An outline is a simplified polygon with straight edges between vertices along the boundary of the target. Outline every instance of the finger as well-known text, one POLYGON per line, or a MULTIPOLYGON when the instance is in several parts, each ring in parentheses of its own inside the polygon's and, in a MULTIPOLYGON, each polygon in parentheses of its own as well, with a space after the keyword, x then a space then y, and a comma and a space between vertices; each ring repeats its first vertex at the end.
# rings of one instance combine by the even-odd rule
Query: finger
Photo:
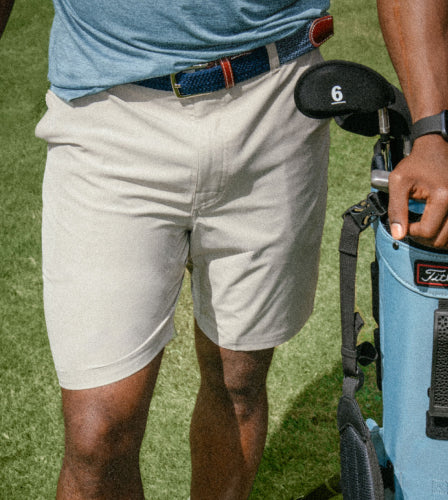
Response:
POLYGON ((419 222, 411 224, 409 231, 410 236, 427 240, 434 243, 438 236, 447 219, 447 215, 446 206, 433 200, 428 200, 425 207, 423 214, 419 222))
POLYGON ((423 237, 422 235, 427 233, 420 228, 421 222, 411 224, 409 230, 410 235, 418 242, 424 245, 439 248, 448 248, 448 218, 445 218, 444 222, 437 229, 433 235, 428 234, 427 236, 423 237))
POLYGON ((434 242, 434 246, 437 248, 444 249, 448 249, 448 219, 444 224, 439 233, 435 241, 434 242))

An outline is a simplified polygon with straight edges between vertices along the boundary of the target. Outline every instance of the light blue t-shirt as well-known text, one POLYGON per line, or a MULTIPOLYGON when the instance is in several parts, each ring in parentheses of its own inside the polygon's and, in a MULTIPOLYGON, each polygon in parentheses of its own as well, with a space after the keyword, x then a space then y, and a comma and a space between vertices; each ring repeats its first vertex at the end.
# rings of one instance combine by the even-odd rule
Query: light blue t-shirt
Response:
POLYGON ((49 61, 49 77, 52 90, 63 99, 68 100, 94 93, 121 84, 169 74, 185 69, 195 64, 214 60, 227 55, 237 54, 280 39, 296 32, 308 21, 324 14, 329 7, 329 0, 99 0, 54 0, 55 14, 50 40, 49 61))

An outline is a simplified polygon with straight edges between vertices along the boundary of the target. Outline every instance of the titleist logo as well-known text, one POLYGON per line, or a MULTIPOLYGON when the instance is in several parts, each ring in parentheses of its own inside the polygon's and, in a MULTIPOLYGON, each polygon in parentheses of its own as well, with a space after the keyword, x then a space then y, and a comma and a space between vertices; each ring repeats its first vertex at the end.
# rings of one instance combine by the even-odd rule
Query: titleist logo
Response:
POLYGON ((442 287, 448 287, 448 264, 433 263, 427 262, 417 261, 415 264, 415 280, 416 284, 421 286, 442 287))

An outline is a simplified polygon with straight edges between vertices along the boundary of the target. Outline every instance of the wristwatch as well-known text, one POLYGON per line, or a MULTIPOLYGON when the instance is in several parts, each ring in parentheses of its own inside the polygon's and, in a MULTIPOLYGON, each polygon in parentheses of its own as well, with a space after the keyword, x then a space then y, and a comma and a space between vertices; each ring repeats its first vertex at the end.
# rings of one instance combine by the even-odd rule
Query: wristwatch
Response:
POLYGON ((444 140, 448 142, 448 110, 443 110, 441 113, 427 117, 421 119, 414 123, 411 130, 411 135, 413 140, 421 136, 431 134, 440 134, 444 140))

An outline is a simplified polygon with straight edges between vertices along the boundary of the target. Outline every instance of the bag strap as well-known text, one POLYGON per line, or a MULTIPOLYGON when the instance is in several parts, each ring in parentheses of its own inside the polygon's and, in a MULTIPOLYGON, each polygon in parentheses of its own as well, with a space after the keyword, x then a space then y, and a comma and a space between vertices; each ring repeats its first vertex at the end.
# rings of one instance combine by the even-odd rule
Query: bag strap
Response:
MULTIPOLYGON (((363 321, 359 313, 355 312, 355 294, 356 272, 358 253, 359 234, 372 224, 374 220, 386 214, 387 208, 383 193, 371 192, 366 199, 348 209, 343 216, 343 224, 339 246, 340 258, 340 295, 341 315, 342 345, 341 349, 344 378, 343 393, 353 397, 355 392, 362 386, 362 372, 358 368, 358 362, 361 355, 368 357, 365 353, 366 349, 365 345, 357 347, 357 341, 358 335, 363 325, 363 321)), ((361 364, 369 364, 366 362, 361 364)))
POLYGON ((359 236, 375 220, 386 213, 387 209, 381 199, 382 193, 370 193, 367 199, 353 206, 344 213, 339 249, 340 255, 340 295, 342 338, 341 352, 344 377, 341 397, 338 406, 338 425, 340 437, 341 483, 344 498, 374 500, 384 500, 384 485, 376 452, 368 427, 365 422, 360 408, 356 400, 356 392, 362 387, 364 379, 363 371, 358 368, 358 364, 367 365, 377 357, 376 349, 367 342, 357 347, 358 334, 363 325, 363 320, 355 310, 356 270, 357 264, 359 236))

